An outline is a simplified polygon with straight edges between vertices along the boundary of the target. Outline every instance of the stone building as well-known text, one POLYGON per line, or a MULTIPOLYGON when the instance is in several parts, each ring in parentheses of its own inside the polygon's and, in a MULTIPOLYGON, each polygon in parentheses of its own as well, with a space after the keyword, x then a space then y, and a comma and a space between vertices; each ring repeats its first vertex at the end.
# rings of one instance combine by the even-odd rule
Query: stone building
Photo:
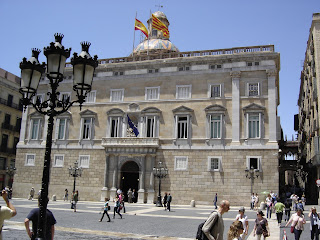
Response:
POLYGON ((298 103, 299 109, 299 113, 297 116, 296 126, 295 130, 298 130, 299 152, 299 163, 300 167, 296 175, 299 178, 301 186, 305 187, 306 198, 309 204, 318 204, 318 190, 315 181, 320 177, 320 161, 319 120, 320 114, 319 109, 320 97, 319 99, 320 79, 320 56, 319 58, 320 50, 320 13, 314 13, 308 39, 303 68, 301 72, 301 78, 299 98, 298 103))
MULTIPOLYGON (((158 190, 158 181, 152 170, 159 162, 163 162, 168 169, 168 176, 162 180, 161 191, 171 192, 175 204, 189 204, 192 199, 201 204, 211 204, 216 192, 220 198, 229 199, 232 204, 239 204, 250 197, 251 182, 253 185, 253 191, 258 193, 268 190, 278 191, 279 180, 278 171, 278 141, 280 130, 280 122, 276 112, 279 101, 279 81, 280 57, 272 45, 200 51, 179 52, 178 48, 160 32, 152 28, 150 19, 147 25, 152 36, 137 46, 133 53, 127 57, 107 59, 100 59, 93 81, 93 89, 88 96, 81 111, 78 106, 73 106, 68 113, 56 117, 49 194, 61 198, 65 188, 72 188, 73 178, 68 176, 68 167, 77 161, 83 169, 82 177, 77 179, 77 186, 82 200, 99 200, 107 196, 114 197, 116 189, 121 188, 126 192, 130 188, 135 189, 139 192, 138 202, 154 203, 158 190), (253 182, 247 178, 244 169, 253 168, 261 176, 253 182), (129 118, 140 132, 137 138, 128 123, 129 118)), ((46 118, 37 114, 31 107, 23 115, 21 135, 19 144, 15 190, 17 195, 26 196, 31 187, 40 188, 42 172, 46 131, 46 118)), ((72 90, 72 68, 67 65, 64 82, 60 84, 61 97, 75 99, 75 94, 72 90)), ((47 79, 43 78, 38 89, 38 98, 45 99, 47 79)), ((166 16, 160 11, 154 14, 169 27, 169 22, 166 16)))
POLYGON ((16 146, 19 141, 19 135, 21 123, 22 111, 22 107, 19 103, 21 96, 19 92, 20 82, 20 78, 10 73, 5 70, 0 68, 0 121, 1 125, 0 132, 1 139, 0 152, 0 187, 4 188, 4 187, 8 185, 11 187, 13 180, 13 173, 11 170, 11 176, 9 170, 15 168, 16 150, 16 146))

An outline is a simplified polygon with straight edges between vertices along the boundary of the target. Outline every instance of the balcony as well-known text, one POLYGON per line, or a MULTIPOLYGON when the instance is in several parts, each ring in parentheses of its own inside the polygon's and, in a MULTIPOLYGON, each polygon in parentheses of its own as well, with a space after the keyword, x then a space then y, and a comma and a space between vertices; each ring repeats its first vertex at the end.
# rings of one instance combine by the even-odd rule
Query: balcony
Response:
POLYGON ((124 138, 102 138, 102 146, 107 148, 108 147, 159 147, 159 138, 148 138, 130 137, 126 137, 124 138))
POLYGON ((6 122, 2 123, 1 127, 2 125, 2 129, 4 129, 12 131, 14 130, 14 126, 13 126, 8 123, 4 123, 6 122))
POLYGON ((0 152, 4 153, 9 154, 15 155, 16 153, 16 148, 9 148, 6 146, 0 146, 0 152))
POLYGON ((21 111, 23 110, 23 108, 22 104, 11 103, 6 100, 2 98, 0 98, 0 104, 2 104, 13 108, 21 111))

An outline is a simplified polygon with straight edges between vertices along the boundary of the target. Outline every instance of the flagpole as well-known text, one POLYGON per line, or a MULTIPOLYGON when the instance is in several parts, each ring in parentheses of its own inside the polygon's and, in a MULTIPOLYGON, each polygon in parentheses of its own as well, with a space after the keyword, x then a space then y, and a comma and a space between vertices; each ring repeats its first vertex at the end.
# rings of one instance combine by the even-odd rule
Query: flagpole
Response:
POLYGON ((134 51, 135 35, 135 26, 137 15, 137 10, 136 12, 134 24, 134 30, 133 43, 133 48, 132 55, 134 51))
MULTIPOLYGON (((147 55, 149 55, 149 38, 151 33, 152 35, 152 22, 150 26, 151 26, 151 29, 149 30, 151 30, 149 34, 148 35, 148 42, 147 55)), ((152 14, 150 9, 150 17, 152 21, 152 14)))

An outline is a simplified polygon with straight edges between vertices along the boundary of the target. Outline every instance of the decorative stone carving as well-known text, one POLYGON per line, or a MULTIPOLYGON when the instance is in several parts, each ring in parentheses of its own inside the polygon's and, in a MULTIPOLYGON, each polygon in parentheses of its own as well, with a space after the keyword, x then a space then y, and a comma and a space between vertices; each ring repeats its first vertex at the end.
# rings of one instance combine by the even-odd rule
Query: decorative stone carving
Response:
POLYGON ((232 71, 234 72, 230 72, 230 76, 233 78, 240 78, 241 76, 241 71, 232 71))
POLYGON ((273 69, 268 69, 270 70, 266 70, 267 76, 270 77, 275 77, 277 74, 277 70, 273 69))

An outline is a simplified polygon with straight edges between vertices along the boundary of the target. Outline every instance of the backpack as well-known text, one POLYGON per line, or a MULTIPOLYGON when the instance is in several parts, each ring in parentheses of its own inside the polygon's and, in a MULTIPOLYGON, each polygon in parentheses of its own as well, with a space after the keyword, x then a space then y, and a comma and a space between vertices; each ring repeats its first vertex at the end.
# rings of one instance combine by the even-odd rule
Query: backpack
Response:
POLYGON ((208 240, 207 236, 203 233, 202 228, 205 223, 204 221, 203 223, 199 224, 197 232, 196 237, 197 240, 208 240))

